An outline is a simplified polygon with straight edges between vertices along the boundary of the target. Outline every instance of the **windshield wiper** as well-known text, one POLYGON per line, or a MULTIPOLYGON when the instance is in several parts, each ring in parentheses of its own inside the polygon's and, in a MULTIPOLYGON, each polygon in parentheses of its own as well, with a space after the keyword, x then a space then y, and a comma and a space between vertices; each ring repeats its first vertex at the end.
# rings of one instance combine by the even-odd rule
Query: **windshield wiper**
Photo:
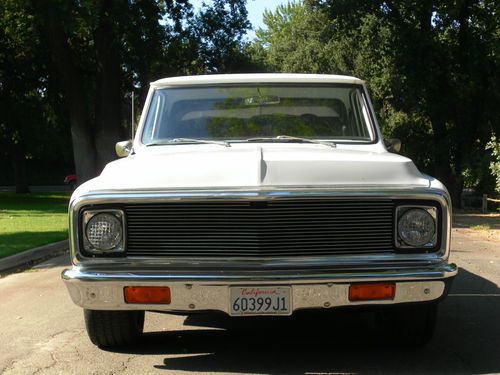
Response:
POLYGON ((279 135, 275 137, 259 137, 246 139, 247 142, 283 142, 281 141, 298 142, 320 144, 335 148, 336 144, 332 142, 328 141, 324 141, 298 137, 283 135, 279 135))
POLYGON ((166 145, 173 144, 215 144, 227 147, 231 147, 230 143, 225 141, 205 140, 201 139, 181 138, 173 138, 175 139, 162 140, 156 141, 145 145, 148 146, 166 145))

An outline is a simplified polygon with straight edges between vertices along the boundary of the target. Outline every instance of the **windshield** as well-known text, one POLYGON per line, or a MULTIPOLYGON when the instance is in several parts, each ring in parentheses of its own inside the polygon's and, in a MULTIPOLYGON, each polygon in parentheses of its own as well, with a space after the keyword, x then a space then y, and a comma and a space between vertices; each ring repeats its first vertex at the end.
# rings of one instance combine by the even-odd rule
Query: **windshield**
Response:
POLYGON ((363 99, 361 86, 351 85, 324 85, 271 84, 267 85, 242 85, 156 89, 154 93, 142 135, 142 143, 149 144, 184 138, 195 140, 220 140, 234 142, 245 142, 256 138, 284 140, 283 136, 301 138, 324 140, 331 140, 337 142, 369 142, 374 140, 373 129, 370 125, 367 108, 363 99))

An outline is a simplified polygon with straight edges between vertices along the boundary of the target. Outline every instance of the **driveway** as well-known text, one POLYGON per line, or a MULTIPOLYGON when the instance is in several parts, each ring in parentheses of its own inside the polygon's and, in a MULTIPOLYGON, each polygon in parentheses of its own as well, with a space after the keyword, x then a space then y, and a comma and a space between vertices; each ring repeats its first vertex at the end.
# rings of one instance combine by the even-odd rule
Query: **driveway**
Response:
POLYGON ((218 373, 313 374, 348 373, 437 373, 500 373, 500 242, 496 233, 490 234, 459 227, 452 232, 452 260, 461 267, 448 299, 441 304, 435 337, 425 349, 415 350, 384 344, 375 334, 372 314, 359 311, 327 311, 302 313, 290 318, 241 320, 228 318, 220 315, 176 316, 151 313, 146 314, 145 336, 143 342, 135 348, 120 352, 99 350, 90 343, 84 330, 82 310, 72 304, 59 275, 61 271, 68 263, 67 256, 56 258, 24 273, 10 275, 0 279, 0 374, 148 374, 218 373))

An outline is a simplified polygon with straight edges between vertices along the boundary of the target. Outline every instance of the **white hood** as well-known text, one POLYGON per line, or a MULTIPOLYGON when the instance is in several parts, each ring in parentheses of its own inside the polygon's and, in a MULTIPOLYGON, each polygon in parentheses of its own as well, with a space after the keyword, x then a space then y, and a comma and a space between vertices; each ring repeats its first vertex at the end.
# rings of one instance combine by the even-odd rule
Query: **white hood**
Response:
POLYGON ((371 186, 414 187, 429 187, 429 178, 421 174, 410 159, 369 146, 351 147, 341 145, 337 148, 311 144, 232 144, 232 148, 218 145, 173 145, 142 148, 140 153, 128 157, 108 164, 100 176, 79 187, 77 194, 85 191, 108 190, 156 190, 242 188, 301 187, 344 187, 348 186, 367 187, 371 186))

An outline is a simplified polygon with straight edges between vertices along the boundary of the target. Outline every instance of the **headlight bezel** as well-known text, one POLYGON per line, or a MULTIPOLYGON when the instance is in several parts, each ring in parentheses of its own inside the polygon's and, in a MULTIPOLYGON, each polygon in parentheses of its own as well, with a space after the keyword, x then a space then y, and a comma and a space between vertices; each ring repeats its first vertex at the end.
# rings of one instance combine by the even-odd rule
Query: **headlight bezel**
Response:
POLYGON ((397 206, 396 205, 394 220, 394 239, 395 249, 402 251, 408 251, 412 252, 417 251, 433 252, 439 250, 441 245, 442 227, 441 229, 442 217, 442 208, 436 203, 421 202, 421 203, 406 202, 397 206), (430 242, 421 246, 413 246, 406 243, 400 236, 399 223, 401 217, 409 211, 413 210, 418 209, 426 211, 430 215, 434 222, 434 233, 430 242))
POLYGON ((81 224, 80 229, 81 239, 80 243, 83 255, 95 257, 96 256, 124 256, 126 251, 126 241, 127 237, 126 230, 126 222, 124 210, 114 208, 112 209, 104 208, 100 209, 96 208, 94 209, 84 210, 81 212, 80 219, 81 224), (97 248, 87 239, 87 226, 91 220, 91 219, 100 214, 109 214, 115 217, 121 223, 121 240, 115 247, 105 250, 97 248))

